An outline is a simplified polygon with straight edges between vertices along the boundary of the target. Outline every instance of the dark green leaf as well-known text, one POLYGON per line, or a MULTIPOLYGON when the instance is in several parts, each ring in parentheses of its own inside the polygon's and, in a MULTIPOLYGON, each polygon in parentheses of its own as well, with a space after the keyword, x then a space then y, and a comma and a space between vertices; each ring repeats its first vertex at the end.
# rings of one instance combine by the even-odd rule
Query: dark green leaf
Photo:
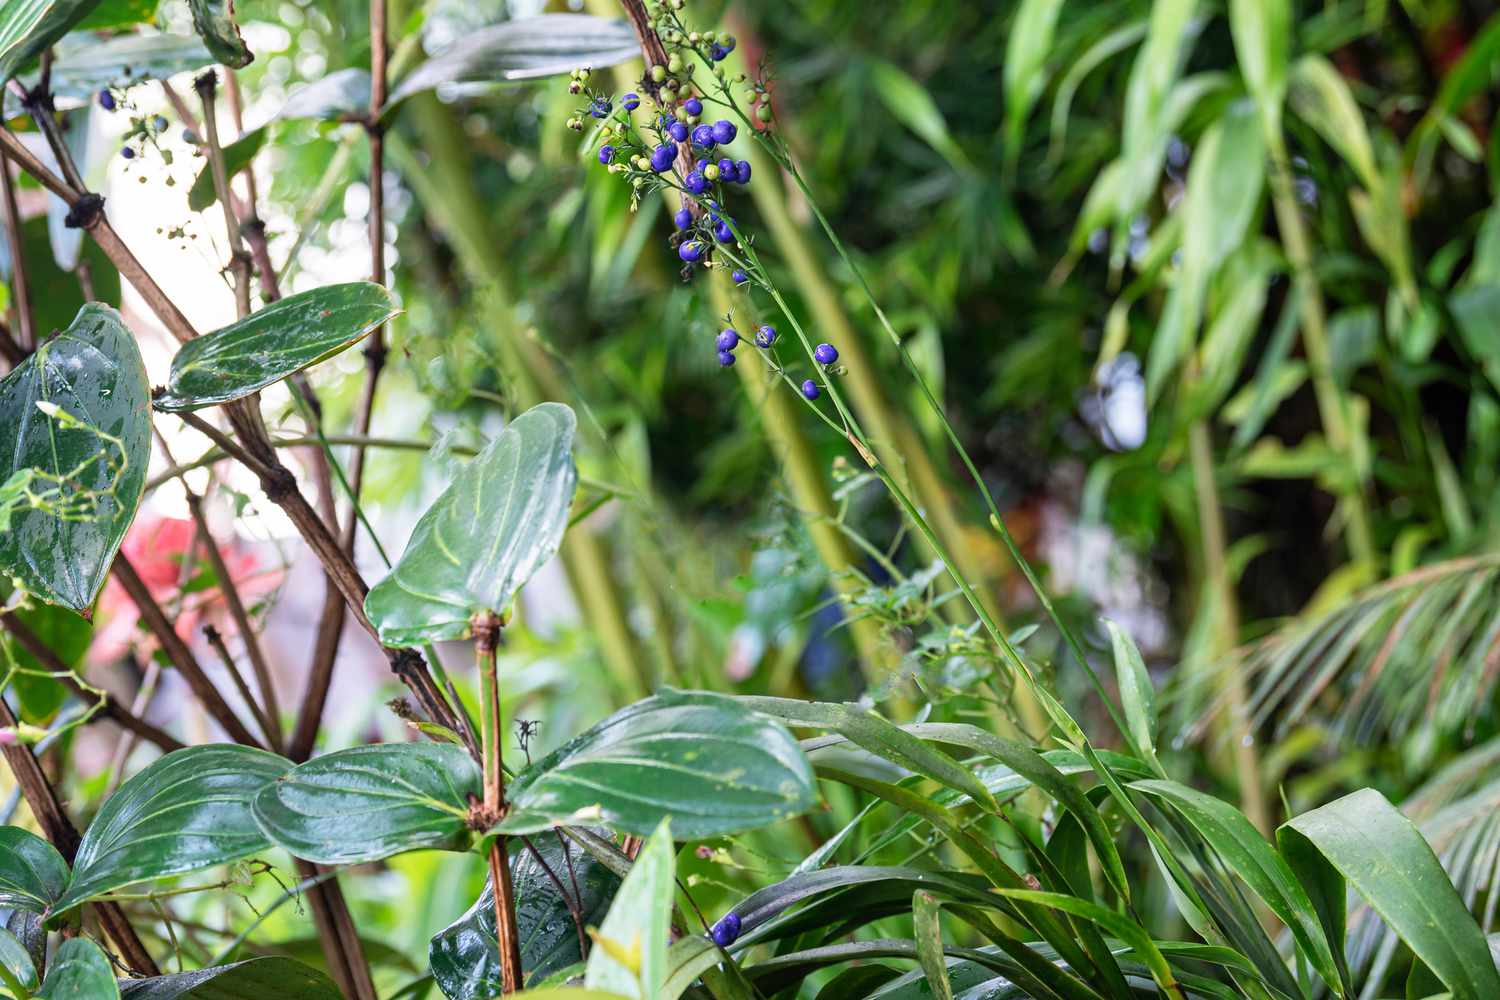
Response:
MULTIPOLYGON (((93 637, 93 625, 69 610, 53 605, 39 603, 29 607, 19 608, 12 613, 28 628, 68 667, 78 669, 93 637)), ((17 672, 11 681, 18 697, 23 721, 40 724, 50 721, 66 700, 69 692, 58 680, 28 672, 17 672)), ((17 642, 10 642, 9 652, 18 667, 25 671, 45 672, 49 670, 17 642)))
POLYGON ((6 83, 98 6, 100 0, 0 0, 0 84, 6 83))
POLYGON ((36 995, 41 1000, 119 1000, 120 992, 109 960, 97 944, 88 938, 76 937, 64 941, 53 958, 41 988, 36 995))
POLYGON ((95 9, 75 26, 77 31, 97 31, 148 23, 154 20, 159 6, 158 0, 102 0, 95 9))
POLYGON ((1375 789, 1363 789, 1291 819, 1279 829, 1279 838, 1299 838, 1305 842, 1298 851, 1299 874, 1310 872, 1320 895, 1330 895, 1327 875, 1319 875, 1311 868, 1308 844, 1359 893, 1393 931, 1460 1000, 1478 1000, 1500 996, 1500 980, 1485 937, 1425 839, 1410 822, 1375 789))
POLYGON ((0 828, 0 906, 44 914, 52 904, 64 894, 70 875, 66 861, 48 842, 19 827, 7 826, 0 828))
MULTIPOLYGON (((586 926, 599 926, 621 880, 587 853, 550 832, 531 838, 542 863, 517 839, 511 839, 510 850, 522 960, 526 983, 534 985, 557 971, 584 960, 574 920, 548 869, 574 901, 586 926)), ((489 882, 475 904, 459 919, 432 938, 429 950, 430 967, 436 981, 449 1000, 485 1000, 501 991, 502 981, 496 937, 493 888, 489 882)))
POLYGON ((639 43, 628 23, 581 14, 555 13, 507 21, 474 31, 427 60, 401 80, 389 97, 385 112, 414 94, 449 84, 498 83, 531 79, 567 72, 580 66, 605 67, 640 57, 639 43))
POLYGON ((365 610, 384 644, 396 646, 468 636, 471 616, 481 612, 504 613, 518 589, 556 552, 565 530, 577 476, 571 451, 577 418, 563 403, 542 403, 517 417, 475 458, 458 470, 449 486, 420 518, 397 565, 366 597, 365 610))
POLYGON ((812 771, 795 740, 781 725, 729 697, 703 692, 667 691, 627 707, 522 772, 509 789, 510 812, 497 831, 528 834, 561 823, 600 823, 616 830, 645 836, 668 815, 679 838, 692 839, 744 831, 798 815, 816 803, 812 771))
POLYGON ((302 764, 266 786, 254 801, 254 819, 274 842, 299 858, 324 864, 344 864, 371 861, 418 848, 464 850, 469 844, 467 821, 470 797, 482 795, 480 771, 464 749, 448 744, 410 743, 366 746, 331 753, 302 764))
POLYGON ((74 861, 74 872, 66 893, 51 909, 57 915, 91 898, 137 882, 195 871, 242 858, 268 847, 270 843, 255 825, 249 804, 258 792, 290 769, 290 763, 273 754, 244 746, 216 744, 185 748, 167 754, 124 783, 106 802, 85 834, 74 861))
POLYGON ((34 991, 38 986, 36 968, 33 957, 24 944, 8 929, 0 928, 0 967, 4 968, 0 975, 0 988, 13 985, 3 977, 8 976, 25 989, 34 991))
POLYGON ((286 958, 268 957, 172 975, 122 982, 121 1000, 271 1000, 340 1000, 341 994, 327 976, 313 968, 286 958))
POLYGON ((234 0, 188 0, 195 29, 217 61, 232 69, 242 68, 253 61, 253 55, 245 44, 235 21, 234 0))
MULTIPOLYGON (((263 126, 251 130, 222 149, 225 164, 226 179, 231 179, 249 166, 268 138, 269 126, 263 126)), ((202 212, 215 203, 217 197, 210 165, 205 162, 189 191, 188 204, 193 211, 202 212)))
POLYGON ((187 411, 240 399, 333 356, 364 337, 399 312, 387 290, 367 281, 321 287, 282 299, 229 326, 188 342, 175 355, 165 391, 153 401, 157 409, 169 412, 187 411))
POLYGON ((139 350, 117 312, 101 303, 85 306, 68 329, 45 344, 0 382, 0 452, 9 460, 0 469, 0 480, 30 466, 67 480, 56 502, 89 509, 65 520, 44 509, 21 510, 12 515, 11 530, 0 536, 0 569, 41 599, 82 612, 93 602, 141 499, 150 448, 149 386, 139 350), (62 420, 43 413, 38 402, 57 407, 87 426, 61 426, 62 420))

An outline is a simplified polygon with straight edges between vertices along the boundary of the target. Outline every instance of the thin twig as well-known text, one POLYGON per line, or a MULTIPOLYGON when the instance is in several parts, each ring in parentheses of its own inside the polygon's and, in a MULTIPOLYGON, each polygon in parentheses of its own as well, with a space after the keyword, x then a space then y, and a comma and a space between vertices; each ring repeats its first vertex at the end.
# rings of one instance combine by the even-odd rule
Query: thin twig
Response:
POLYGON ((255 699, 243 675, 224 641, 223 636, 212 623, 203 625, 202 631, 206 640, 219 657, 235 688, 254 716, 269 744, 279 735, 275 726, 255 699))
POLYGON ((11 174, 10 165, 4 153, 0 153, 0 184, 3 188, 6 230, 11 249, 11 278, 9 285, 13 293, 17 329, 20 335, 20 346, 27 351, 34 350, 37 344, 33 315, 30 300, 30 285, 27 275, 21 222, 15 191, 15 181, 11 174))
POLYGON ((194 85, 203 105, 203 138, 215 190, 223 211, 230 250, 230 269, 233 275, 237 314, 243 320, 250 312, 250 297, 251 261, 241 235, 239 222, 234 208, 223 151, 218 134, 215 100, 217 76, 212 68, 197 77, 194 85))

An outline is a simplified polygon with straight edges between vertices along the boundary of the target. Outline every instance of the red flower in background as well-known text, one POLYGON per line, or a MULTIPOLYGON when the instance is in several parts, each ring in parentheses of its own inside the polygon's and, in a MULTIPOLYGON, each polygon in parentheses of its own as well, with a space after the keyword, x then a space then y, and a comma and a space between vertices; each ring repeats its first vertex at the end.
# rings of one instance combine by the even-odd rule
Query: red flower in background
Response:
MULTIPOLYGON (((175 628, 179 636, 191 644, 203 623, 210 623, 229 633, 236 631, 227 615, 221 593, 217 587, 179 596, 182 586, 207 567, 200 552, 186 581, 183 568, 197 535, 194 521, 141 512, 121 545, 121 554, 128 559, 151 594, 170 616, 176 608, 175 628)), ((117 662, 133 645, 145 653, 153 652, 157 643, 139 624, 139 610, 123 588, 112 576, 101 593, 96 612, 96 625, 88 656, 90 664, 117 662)), ((253 546, 236 539, 219 547, 222 558, 245 604, 275 588, 281 573, 267 572, 253 546)))

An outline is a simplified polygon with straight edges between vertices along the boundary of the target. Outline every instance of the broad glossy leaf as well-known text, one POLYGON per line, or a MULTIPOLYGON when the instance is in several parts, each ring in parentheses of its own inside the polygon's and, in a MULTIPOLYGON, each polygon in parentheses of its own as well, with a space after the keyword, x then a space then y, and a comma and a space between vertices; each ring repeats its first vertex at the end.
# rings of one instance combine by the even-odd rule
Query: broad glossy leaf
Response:
POLYGON ((233 69, 242 68, 253 61, 253 55, 245 44, 235 21, 234 0, 189 0, 194 27, 216 60, 233 69))
POLYGON ((362 114, 368 111, 371 90, 370 75, 367 70, 355 67, 337 71, 305 85, 292 92, 276 116, 280 119, 303 119, 328 120, 350 115, 362 114))
POLYGON ((229 326, 188 342, 174 356, 165 391, 153 401, 157 409, 172 412, 191 410, 243 398, 326 359, 359 341, 399 312, 386 288, 367 282, 356 282, 320 287, 282 299, 229 326))
MULTIPOLYGON (((583 960, 577 930, 570 911, 548 872, 549 868, 575 902, 586 927, 600 924, 620 884, 620 879, 583 850, 550 832, 531 838, 546 867, 517 839, 510 840, 510 853, 523 968, 526 982, 534 985, 558 971, 583 960), (579 894, 571 896, 575 883, 579 894)), ((488 881, 477 902, 461 917, 430 940, 429 959, 433 977, 449 1000, 485 1000, 501 991, 502 982, 496 934, 492 885, 488 881)))
POLYGON ((1296 880, 1291 868, 1239 810, 1219 799, 1173 781, 1149 780, 1133 783, 1130 787, 1171 805, 1192 825, 1232 872, 1239 876, 1289 929, 1304 957, 1332 989, 1342 989, 1340 975, 1327 937, 1305 889, 1296 880))
POLYGON ((601 18, 590 15, 555 13, 504 22, 474 31, 422 63, 399 83, 389 97, 384 113, 410 96, 448 84, 499 83, 526 80, 562 73, 580 66, 605 67, 639 57, 639 43, 627 22, 601 18))
MULTIPOLYGON (((251 130, 223 148, 226 177, 231 179, 249 166, 269 137, 269 126, 262 126, 251 130)), ((210 166, 205 162, 189 190, 188 205, 191 210, 200 212, 207 209, 215 203, 217 196, 210 166)))
POLYGON ((1451 991, 1456 1000, 1475 1000, 1500 996, 1500 980, 1485 937, 1426 840, 1409 821, 1376 790, 1363 789, 1291 819, 1277 831, 1282 850, 1311 894, 1329 898, 1320 909, 1342 908, 1342 899, 1332 902, 1332 887, 1340 874, 1380 916, 1385 923, 1451 991), (1314 861, 1319 855, 1326 869, 1320 872, 1314 861))
POLYGON ((97 7, 100 0, 0 0, 0 85, 8 81, 97 7))
POLYGON ((0 827, 0 906, 42 914, 64 894, 70 875, 66 861, 47 841, 19 827, 0 827))
POLYGON ((561 403, 543 403, 514 418, 477 457, 459 469, 449 486, 420 518, 397 565, 366 597, 365 610, 383 643, 393 646, 467 637, 472 616, 481 612, 505 613, 517 590, 556 552, 566 526, 577 475, 571 453, 576 420, 572 410, 561 403))
POLYGON ((587 988, 611 991, 641 1000, 656 1000, 668 974, 667 956, 675 885, 675 851, 669 819, 663 819, 655 832, 648 838, 623 882, 600 928, 585 971, 584 983, 587 988), (635 969, 618 960, 622 951, 635 959, 635 969))
POLYGON ((293 960, 277 957, 265 957, 232 964, 171 975, 123 981, 121 991, 122 1000, 277 1000, 340 1000, 341 995, 332 981, 322 972, 293 960))
POLYGON ((73 486, 65 487, 64 499, 92 503, 92 517, 64 520, 44 510, 29 509, 12 514, 11 530, 0 536, 0 572, 16 578, 32 595, 82 612, 93 602, 141 499, 150 449, 149 385, 139 350, 117 312, 105 304, 85 305, 68 329, 46 343, 0 382, 0 480, 8 479, 16 470, 35 466, 53 477, 66 476, 90 495, 73 494, 73 486), (38 409, 38 401, 57 406, 89 427, 64 426, 38 409))
POLYGON ((120 993, 110 961, 97 944, 85 937, 75 937, 64 941, 50 963, 43 983, 36 996, 42 1000, 119 1000, 120 993))
POLYGON ((817 803, 812 771, 794 738, 778 723, 725 696, 701 692, 679 692, 670 689, 622 710, 522 772, 507 791, 511 809, 497 831, 528 834, 561 823, 599 823, 616 830, 644 836, 668 816, 678 837, 690 839, 740 832, 796 816, 817 803))
MULTIPOLYGON (((200 69, 215 61, 198 36, 160 33, 127 33, 108 37, 86 34, 72 34, 55 45, 50 81, 55 100, 62 106, 94 102, 100 89, 111 86, 125 87, 148 80, 160 80, 200 69)), ((20 113, 19 104, 10 113, 20 113)))
POLYGON ((254 818, 268 837, 298 858, 324 864, 343 864, 373 861, 418 848, 464 850, 469 844, 467 821, 469 797, 483 794, 479 768, 462 748, 448 744, 408 743, 357 747, 324 755, 294 768, 263 788, 254 803, 254 818))
MULTIPOLYGON (((19 984, 29 990, 34 990, 38 987, 36 968, 32 955, 21 941, 8 929, 0 928, 0 965, 19 984)), ((0 989, 8 984, 0 978, 0 989)))
POLYGON ((74 871, 66 893, 51 909, 55 915, 98 895, 138 882, 190 872, 240 859, 271 845, 252 819, 250 803, 256 794, 292 767, 289 762, 271 753, 228 743, 187 747, 165 755, 124 783, 107 801, 85 833, 74 862, 74 871))

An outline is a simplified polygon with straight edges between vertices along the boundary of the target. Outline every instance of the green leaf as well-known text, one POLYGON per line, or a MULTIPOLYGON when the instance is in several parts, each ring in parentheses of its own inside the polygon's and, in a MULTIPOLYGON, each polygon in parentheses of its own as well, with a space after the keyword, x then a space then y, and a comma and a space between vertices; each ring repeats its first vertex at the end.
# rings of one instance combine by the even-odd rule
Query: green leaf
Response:
POLYGON ((75 26, 77 32, 119 28, 148 23, 155 19, 159 4, 158 0, 102 0, 95 9, 75 26))
POLYGON ((1344 158, 1367 188, 1378 187, 1378 172, 1373 146, 1361 112, 1345 79, 1326 58, 1309 53, 1293 65, 1290 84, 1290 100, 1293 110, 1344 158))
POLYGON ((338 120, 343 117, 361 115, 368 111, 371 92, 371 77, 366 69, 354 67, 328 74, 293 91, 277 114, 278 119, 338 120))
POLYGON ((449 744, 407 743, 357 747, 324 755, 291 769, 266 786, 254 800, 254 818, 266 836, 298 858, 323 864, 346 864, 373 861, 418 848, 465 850, 470 840, 467 822, 470 796, 482 795, 480 770, 464 749, 449 744))
POLYGON ((0 536, 0 570, 40 599, 82 612, 89 607, 102 584, 142 496, 150 450, 149 386, 139 350, 116 310, 99 303, 84 306, 68 329, 46 343, 0 382, 0 452, 9 460, 0 470, 6 480, 20 469, 35 467, 54 477, 67 479, 57 502, 89 507, 68 520, 43 509, 20 510, 12 514, 11 530, 0 536), (60 408, 71 420, 47 416, 38 406, 39 402, 60 408))
MULTIPOLYGON (((606 913, 621 880, 591 856, 558 835, 549 833, 531 839, 542 859, 541 863, 519 839, 511 840, 510 853, 522 963, 526 982, 533 984, 584 959, 573 918, 552 877, 556 876, 577 906, 585 926, 597 926, 606 913)), ((488 882, 475 904, 456 921, 431 939, 428 956, 433 977, 449 1000, 485 1000, 501 991, 502 976, 496 935, 493 886, 488 882)))
POLYGON ((1005 141, 1007 162, 1013 164, 1019 155, 1025 123, 1045 84, 1045 64, 1051 49, 1055 29, 1064 0, 1023 0, 1018 8, 1009 35, 1003 67, 1003 87, 1005 95, 1005 141))
POLYGON ((1198 0, 1157 0, 1152 6, 1145 39, 1133 63, 1126 89, 1120 160, 1127 166, 1119 188, 1118 219, 1127 219, 1134 215, 1159 179, 1161 161, 1175 123, 1169 98, 1177 83, 1183 64, 1196 36, 1196 30, 1189 30, 1198 0))
POLYGON ((352 282, 313 289, 270 304, 238 322, 187 342, 173 359, 165 391, 152 401, 157 410, 181 412, 241 399, 327 359, 359 341, 399 312, 386 288, 369 282, 352 282))
POLYGON ((946 959, 939 916, 940 904, 934 895, 924 890, 917 890, 912 896, 912 911, 915 942, 920 964, 932 989, 932 996, 939 1000, 953 1000, 953 989, 947 974, 946 959))
POLYGON ((234 0, 189 0, 194 27, 215 59, 231 69, 242 68, 252 62, 254 57, 244 42, 234 18, 234 0))
POLYGON ((67 863, 50 843, 19 827, 7 826, 0 828, 0 906, 42 914, 64 894, 70 875, 67 863))
POLYGON ((475 458, 458 470, 449 486, 420 518, 397 565, 366 597, 365 610, 383 643, 394 646, 467 637, 472 616, 485 611, 504 614, 518 589, 556 552, 565 530, 577 476, 571 453, 576 420, 572 410, 560 403, 541 403, 517 417, 475 458))
MULTIPOLYGON (((1451 991, 1457 1000, 1478 1000, 1500 996, 1500 980, 1485 937, 1425 839, 1410 822, 1375 789, 1363 789, 1291 819, 1277 831, 1284 852, 1309 890, 1331 902, 1339 876, 1353 886, 1385 923, 1451 991)), ((1326 902, 1322 910, 1342 924, 1341 913, 1331 913, 1326 902)))
POLYGON ((120 992, 109 960, 97 944, 87 938, 77 937, 64 940, 53 958, 44 981, 36 996, 42 1000, 119 1000, 120 992))
POLYGON ((43 51, 57 41, 98 6, 99 0, 0 0, 0 84, 6 83, 43 51))
POLYGON ((1231 0, 1229 14, 1236 55, 1248 89, 1258 104, 1263 122, 1270 128, 1279 127, 1281 106, 1285 96, 1290 48, 1292 15, 1290 0, 1231 0))
POLYGON ((1443 120, 1458 116, 1475 95, 1490 86, 1496 61, 1500 56, 1500 15, 1492 15, 1478 34, 1469 40, 1461 57, 1445 75, 1438 93, 1422 119, 1407 140, 1406 163, 1414 168, 1420 190, 1441 133, 1443 120))
POLYGON ((641 1000, 656 1000, 668 973, 667 955, 674 895, 675 853, 669 819, 664 818, 645 844, 622 883, 599 930, 586 968, 584 984, 587 988, 605 990, 641 1000))
POLYGON ((233 964, 150 978, 124 981, 121 991, 122 1000, 269 1000, 340 1000, 341 995, 334 983, 322 972, 296 961, 279 957, 264 957, 233 964))
MULTIPOLYGON (((130 33, 107 37, 75 32, 55 45, 50 82, 55 99, 91 103, 102 88, 114 86, 125 87, 148 80, 159 80, 199 69, 212 63, 214 59, 196 35, 130 33)), ((25 82, 35 85, 34 73, 25 82)))
POLYGON ((1128 917, 1093 902, 1057 893, 996 888, 995 893, 1008 898, 1026 901, 1055 909, 1095 923, 1107 934, 1118 938, 1133 950, 1137 958, 1146 966, 1155 982, 1170 995, 1179 996, 1175 976, 1161 951, 1145 929, 1133 917, 1128 917))
MULTIPOLYGON (((46 645, 66 667, 77 670, 82 664, 94 634, 92 624, 67 609, 53 605, 37 603, 29 607, 18 608, 11 613, 46 645)), ((53 719, 68 697, 69 692, 57 679, 37 673, 17 672, 11 680, 20 704, 22 720, 34 724, 45 724, 53 719)), ((9 652, 17 667, 24 671, 44 672, 50 670, 17 642, 10 642, 9 652)))
POLYGON ((1167 779, 1132 782, 1131 788, 1170 804, 1198 831, 1231 871, 1238 875, 1289 929, 1302 954, 1335 993, 1344 989, 1332 949, 1309 896, 1286 862, 1241 812, 1219 799, 1167 779))
POLYGON ((36 967, 31 954, 23 943, 10 930, 0 927, 0 987, 8 987, 13 990, 16 984, 30 991, 35 991, 38 985, 36 967))
POLYGON ((644 836, 668 816, 678 837, 694 839, 746 831, 796 816, 817 803, 813 774, 795 739, 779 724, 729 697, 705 692, 665 691, 625 708, 522 772, 508 790, 510 811, 495 833, 531 833, 554 825, 596 823, 624 832, 644 836))
MULTIPOLYGON (((225 166, 226 180, 231 179, 250 165, 269 137, 269 126, 263 126, 251 130, 222 149, 225 166)), ((211 167, 206 161, 189 189, 188 204, 192 211, 201 212, 213 205, 217 199, 211 167)))
POLYGON ((236 860, 265 849, 271 844, 256 826, 251 813, 251 799, 292 766, 282 758, 258 749, 227 744, 188 747, 165 755, 124 783, 105 803, 81 840, 68 890, 49 912, 55 916, 93 897, 138 882, 191 872, 236 860))
POLYGON ((563 73, 583 65, 599 69, 640 57, 639 43, 628 23, 581 14, 554 13, 503 22, 473 31, 427 60, 402 79, 390 95, 382 115, 415 94, 449 84, 492 84, 527 80, 563 73))
POLYGON ((1154 686, 1137 647, 1128 633, 1113 621, 1105 619, 1104 623, 1110 635, 1122 710, 1132 739, 1143 753, 1154 754, 1156 749, 1156 733, 1158 721, 1154 686))
POLYGON ((871 80, 876 94, 895 118, 927 143, 959 170, 968 169, 971 165, 966 155, 953 139, 943 115, 927 89, 903 70, 891 63, 877 60, 871 63, 871 80))

